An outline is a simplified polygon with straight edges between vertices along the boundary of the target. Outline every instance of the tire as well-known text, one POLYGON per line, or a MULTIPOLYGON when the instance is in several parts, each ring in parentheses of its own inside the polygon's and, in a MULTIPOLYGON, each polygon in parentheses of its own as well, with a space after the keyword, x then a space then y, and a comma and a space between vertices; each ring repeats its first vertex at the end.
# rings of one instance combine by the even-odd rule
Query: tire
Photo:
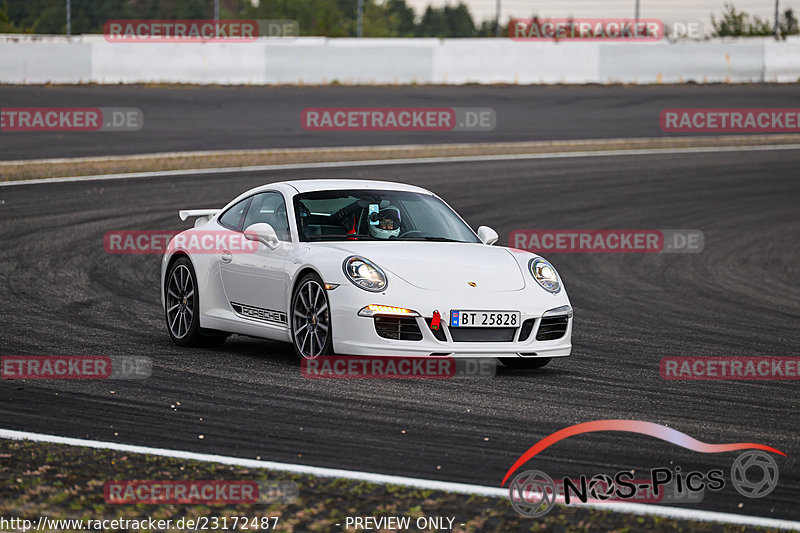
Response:
POLYGON ((165 290, 165 317, 167 329, 174 343, 180 346, 220 346, 225 340, 228 334, 211 330, 205 330, 199 327, 199 302, 197 278, 191 263, 187 257, 180 257, 171 266, 167 274, 165 290))
POLYGON ((506 357, 500 359, 504 366, 514 369, 537 369, 546 366, 553 358, 523 358, 519 357, 515 358, 510 358, 506 357))
POLYGON ((318 275, 311 273, 304 276, 296 285, 293 291, 290 318, 292 343, 295 351, 299 358, 313 359, 321 355, 333 355, 331 319, 329 300, 322 280, 318 275))

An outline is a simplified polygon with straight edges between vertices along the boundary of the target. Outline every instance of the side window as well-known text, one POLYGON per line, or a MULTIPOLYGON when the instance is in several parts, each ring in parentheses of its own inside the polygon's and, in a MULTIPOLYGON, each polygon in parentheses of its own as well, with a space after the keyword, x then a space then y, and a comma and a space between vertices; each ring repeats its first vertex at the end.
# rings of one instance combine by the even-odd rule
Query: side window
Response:
POLYGON ((221 215, 218 220, 220 224, 229 229, 236 231, 241 230, 240 224, 245 211, 251 199, 252 198, 247 198, 234 205, 221 215))
POLYGON ((243 227, 245 229, 253 224, 260 223, 266 223, 273 227, 280 241, 290 241, 290 236, 288 220, 285 203, 282 194, 275 192, 264 192, 254 196, 247 213, 243 227))

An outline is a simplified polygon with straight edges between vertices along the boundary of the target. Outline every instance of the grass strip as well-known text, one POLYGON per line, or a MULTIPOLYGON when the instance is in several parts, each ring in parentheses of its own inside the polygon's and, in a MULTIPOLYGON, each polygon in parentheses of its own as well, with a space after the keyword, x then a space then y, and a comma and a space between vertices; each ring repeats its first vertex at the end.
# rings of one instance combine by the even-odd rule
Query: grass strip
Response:
POLYGON ((287 164, 386 159, 494 155, 505 155, 634 149, 689 148, 800 144, 800 135, 796 134, 642 138, 636 139, 568 140, 501 143, 477 143, 310 148, 300 148, 183 152, 77 158, 0 161, 0 181, 13 181, 60 177, 83 176, 140 172, 287 164))
POLYGON ((61 519, 172 519, 174 524, 180 518, 195 519, 202 516, 233 517, 279 517, 277 532, 320 532, 343 531, 346 516, 411 516, 413 524, 418 516, 442 516, 455 517, 453 532, 602 531, 636 532, 659 531, 742 532, 754 529, 742 526, 634 515, 574 506, 557 506, 542 518, 533 519, 518 515, 506 499, 458 494, 407 487, 248 468, 148 455, 27 441, 0 440, 0 516, 7 518, 16 517, 37 520, 39 516, 61 519), (111 480, 211 480, 295 481, 299 488, 299 498, 290 503, 216 506, 196 505, 122 505, 105 503, 103 489, 105 482, 111 480))

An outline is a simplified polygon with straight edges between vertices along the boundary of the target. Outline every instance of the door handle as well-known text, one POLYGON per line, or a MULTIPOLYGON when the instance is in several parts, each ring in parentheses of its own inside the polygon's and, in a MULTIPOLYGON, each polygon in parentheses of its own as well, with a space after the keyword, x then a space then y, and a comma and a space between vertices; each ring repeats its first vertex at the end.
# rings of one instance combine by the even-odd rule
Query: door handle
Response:
POLYGON ((231 263, 233 257, 232 253, 228 250, 222 250, 221 255, 221 261, 224 263, 231 263))

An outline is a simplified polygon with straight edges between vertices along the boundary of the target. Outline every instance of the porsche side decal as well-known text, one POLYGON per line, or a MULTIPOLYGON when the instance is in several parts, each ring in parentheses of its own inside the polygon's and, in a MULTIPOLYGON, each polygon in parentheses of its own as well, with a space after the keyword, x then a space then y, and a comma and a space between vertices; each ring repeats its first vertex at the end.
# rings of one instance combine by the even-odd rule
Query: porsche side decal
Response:
POLYGON ((230 302, 230 304, 236 314, 245 318, 284 325, 288 325, 288 319, 286 313, 278 311, 254 307, 234 302, 230 302))

